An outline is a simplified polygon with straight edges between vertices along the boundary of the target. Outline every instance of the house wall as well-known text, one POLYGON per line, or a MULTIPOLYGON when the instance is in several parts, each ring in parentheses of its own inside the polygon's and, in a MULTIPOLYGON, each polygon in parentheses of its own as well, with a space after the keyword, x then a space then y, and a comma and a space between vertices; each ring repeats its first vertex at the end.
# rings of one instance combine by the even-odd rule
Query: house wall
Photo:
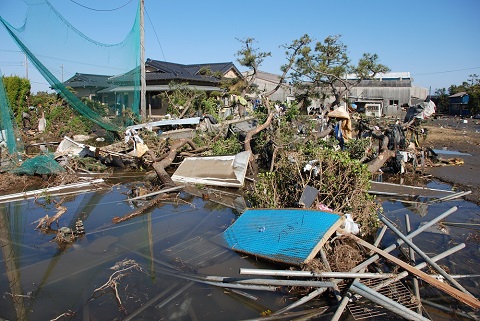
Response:
POLYGON ((350 92, 350 96, 356 97, 375 98, 383 98, 383 105, 386 106, 397 103, 398 107, 405 103, 409 105, 411 104, 411 87, 354 87, 350 92))
POLYGON ((97 92, 98 88, 84 87, 78 87, 73 89, 76 91, 76 96, 80 98, 85 98, 92 99, 92 97, 96 95, 96 90, 97 92))
POLYGON ((223 75, 223 77, 228 78, 237 78, 238 76, 233 70, 229 70, 226 74, 223 75))
MULTIPOLYGON (((279 101, 284 102, 286 101, 288 96, 292 95, 292 91, 290 87, 285 85, 282 85, 275 93, 270 96, 270 101, 279 101)), ((258 90, 261 92, 268 92, 274 89, 277 85, 278 84, 264 79, 257 78, 254 83, 258 86, 258 90)))

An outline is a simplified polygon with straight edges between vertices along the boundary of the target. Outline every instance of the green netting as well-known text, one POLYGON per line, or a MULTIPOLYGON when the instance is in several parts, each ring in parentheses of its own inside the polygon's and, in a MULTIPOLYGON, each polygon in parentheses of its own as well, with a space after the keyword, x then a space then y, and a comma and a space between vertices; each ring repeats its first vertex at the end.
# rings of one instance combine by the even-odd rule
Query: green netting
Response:
MULTIPOLYGON (((0 70, 0 148, 5 148, 11 156, 15 156, 11 159, 15 160, 17 152, 23 151, 23 145, 21 139, 16 140, 15 133, 17 133, 18 138, 20 137, 9 102, 6 93, 5 87, 3 81, 3 76, 0 70)), ((1 158, 0 161, 1 164, 1 158)))
POLYGON ((48 175, 59 174, 66 171, 58 162, 55 161, 52 153, 49 154, 39 155, 25 161, 18 167, 9 172, 16 174, 35 175, 48 175))
POLYGON ((72 25, 46 0, 23 0, 27 5, 26 17, 23 26, 16 28, 0 16, 0 20, 13 39, 40 73, 48 82, 53 89, 66 100, 71 107, 107 130, 118 131, 119 127, 107 118, 91 109, 76 96, 87 97, 101 105, 106 113, 112 115, 120 115, 119 111, 131 110, 132 117, 138 117, 140 101, 140 13, 138 9, 132 29, 121 43, 113 44, 107 44, 96 41, 88 37, 77 28, 72 25), (102 84, 93 80, 84 84, 90 91, 87 95, 78 92, 73 94, 59 78, 63 78, 64 69, 71 78, 78 74, 96 76, 105 76, 106 81, 102 84), (57 74, 61 65, 61 77, 57 74))

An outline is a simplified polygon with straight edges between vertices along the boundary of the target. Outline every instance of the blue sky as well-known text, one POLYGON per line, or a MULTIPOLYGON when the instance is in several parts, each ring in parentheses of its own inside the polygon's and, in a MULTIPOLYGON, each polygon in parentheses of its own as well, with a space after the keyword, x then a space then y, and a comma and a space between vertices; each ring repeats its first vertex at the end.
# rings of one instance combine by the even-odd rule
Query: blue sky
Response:
MULTIPOLYGON (((283 0, 225 0, 183 1, 145 0, 145 34, 146 58, 189 64, 232 61, 243 71, 236 60, 241 44, 237 39, 254 38, 260 51, 271 52, 273 56, 266 58, 260 69, 264 71, 279 74, 281 65, 285 63, 284 49, 280 47, 305 34, 316 40, 323 40, 326 36, 340 34, 354 63, 365 52, 378 54, 381 62, 395 72, 410 72, 416 86, 434 89, 461 84, 471 74, 480 74, 480 0, 404 0, 400 1, 374 0, 369 1, 353 0, 336 1, 308 0, 287 1, 283 0)), ((74 26, 87 35, 100 42, 114 43, 122 40, 130 29, 135 17, 138 0, 50 0, 51 4, 74 26), (98 11, 122 7, 114 11, 98 11)), ((3 74, 25 76, 24 56, 1 25, 0 27, 0 68, 3 74)), ((24 13, 22 0, 0 0, 0 15, 15 26, 20 26, 24 13)), ((34 92, 48 88, 48 84, 30 65, 29 74, 34 92)), ((67 71, 66 78, 72 76, 67 71)))

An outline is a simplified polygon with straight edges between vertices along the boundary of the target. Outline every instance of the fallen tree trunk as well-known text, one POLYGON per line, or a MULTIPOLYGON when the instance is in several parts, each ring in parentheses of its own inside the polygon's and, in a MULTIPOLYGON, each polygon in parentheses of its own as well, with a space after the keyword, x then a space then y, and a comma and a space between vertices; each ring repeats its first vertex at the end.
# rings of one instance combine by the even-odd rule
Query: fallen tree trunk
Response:
MULTIPOLYGON (((270 112, 265 122, 261 125, 260 125, 253 129, 248 132, 247 133, 245 137, 244 146, 244 150, 247 151, 252 151, 250 143, 254 135, 258 134, 260 132, 266 128, 271 124, 274 114, 274 112, 270 112)), ((250 161, 253 161, 254 157, 252 152, 251 154, 250 159, 250 161)))
POLYGON ((143 214, 162 200, 166 199, 170 196, 167 194, 159 194, 152 200, 147 203, 147 204, 140 208, 121 217, 114 217, 112 220, 113 223, 116 224, 130 219, 143 214))
POLYGON ((244 150, 247 151, 251 151, 249 160, 250 168, 255 176, 258 172, 258 167, 255 161, 255 157, 252 151, 250 143, 254 135, 258 134, 260 132, 266 128, 271 124, 275 112, 270 112, 265 122, 262 124, 251 130, 246 134, 244 142, 244 150))
POLYGON ((172 187, 176 185, 172 180, 170 176, 166 171, 166 168, 171 165, 173 161, 179 152, 180 149, 186 145, 188 145, 194 150, 198 149, 197 148, 194 142, 190 139, 179 139, 172 144, 169 152, 161 157, 162 159, 159 161, 155 160, 155 161, 152 165, 156 173, 162 184, 166 187, 172 187))
POLYGON ((372 174, 376 172, 391 158, 395 156, 395 151, 391 150, 388 149, 389 138, 386 135, 382 134, 377 134, 373 132, 372 133, 372 137, 379 140, 381 143, 381 145, 379 149, 379 155, 375 159, 368 163, 367 164, 369 172, 372 174))
POLYGON ((395 152, 387 149, 379 154, 375 159, 368 163, 367 162, 367 167, 370 173, 372 174, 376 172, 391 158, 395 156, 395 152))

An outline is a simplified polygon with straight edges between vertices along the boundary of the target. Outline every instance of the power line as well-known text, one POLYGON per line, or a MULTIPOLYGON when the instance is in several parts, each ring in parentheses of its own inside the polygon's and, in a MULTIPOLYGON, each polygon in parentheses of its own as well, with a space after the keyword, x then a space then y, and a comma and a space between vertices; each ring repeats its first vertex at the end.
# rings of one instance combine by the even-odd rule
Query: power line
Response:
POLYGON ((454 72, 463 71, 471 70, 480 69, 480 67, 474 67, 470 68, 458 69, 454 70, 442 71, 435 72, 425 73, 416 74, 416 76, 427 75, 437 74, 448 73, 454 72))
POLYGON ((110 9, 98 9, 89 7, 79 3, 73 0, 69 0, 72 2, 80 6, 89 10, 96 11, 104 12, 107 11, 113 11, 118 10, 126 6, 134 0, 132 0, 128 1, 128 2, 121 6, 116 8, 110 9))
POLYGON ((163 49, 158 36, 153 24, 148 13, 145 8, 145 12, 147 15, 147 17, 151 25, 155 35, 158 43, 159 43, 160 48, 164 61, 166 61, 165 55, 164 54, 163 49))

